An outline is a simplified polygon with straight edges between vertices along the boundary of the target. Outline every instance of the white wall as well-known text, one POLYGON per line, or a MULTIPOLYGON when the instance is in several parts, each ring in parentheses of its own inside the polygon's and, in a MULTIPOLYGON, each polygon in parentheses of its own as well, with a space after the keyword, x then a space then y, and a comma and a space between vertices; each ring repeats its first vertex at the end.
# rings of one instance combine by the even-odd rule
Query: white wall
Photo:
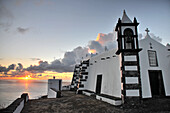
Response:
POLYGON ((13 113, 20 113, 22 110, 24 106, 24 98, 20 103, 18 107, 17 105, 17 107, 13 113))
POLYGON ((57 96, 57 92, 51 89, 49 89, 48 92, 47 98, 56 98, 57 96))
POLYGON ((60 90, 61 89, 62 91, 62 79, 52 79, 48 79, 48 90, 47 94, 48 96, 51 95, 55 95, 53 91, 50 89, 52 88, 56 90, 57 91, 59 91, 59 81, 61 80, 60 90))
POLYGON ((101 54, 93 57, 90 59, 90 63, 94 64, 89 66, 89 73, 86 86, 84 87, 88 90, 93 91, 95 92, 96 88, 96 83, 97 75, 98 75, 102 74, 102 78, 101 93, 104 94, 117 97, 121 97, 121 83, 120 66, 120 56, 112 57, 116 55, 115 54, 116 50, 114 49, 115 50, 108 51, 101 54), (106 59, 106 57, 110 57, 110 59, 106 59), (101 58, 105 58, 105 60, 101 60, 101 58), (96 63, 94 62, 97 61, 96 63))
POLYGON ((140 48, 142 48, 142 51, 139 53, 140 57, 141 74, 142 90, 142 97, 145 98, 152 97, 151 92, 150 86, 150 82, 149 77, 148 70, 162 70, 162 75, 164 83, 165 92, 166 96, 170 95, 170 57, 168 57, 168 53, 167 48, 163 45, 154 40, 149 37, 148 37, 144 39, 139 41, 140 48), (157 55, 158 65, 158 67, 150 67, 149 63, 148 54, 148 50, 152 50, 156 51, 157 55), (153 49, 150 49, 150 43, 152 43, 152 45, 153 49))

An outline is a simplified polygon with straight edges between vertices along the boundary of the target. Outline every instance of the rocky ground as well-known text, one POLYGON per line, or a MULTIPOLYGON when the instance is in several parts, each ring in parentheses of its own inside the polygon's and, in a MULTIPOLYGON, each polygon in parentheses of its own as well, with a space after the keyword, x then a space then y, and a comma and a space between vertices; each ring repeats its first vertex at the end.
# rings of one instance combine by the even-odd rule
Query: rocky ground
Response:
POLYGON ((146 113, 150 112, 153 113, 157 112, 158 113, 170 113, 170 99, 168 98, 158 98, 146 100, 142 100, 144 101, 140 104, 138 105, 132 105, 114 106, 110 104, 97 100, 95 98, 79 94, 75 94, 74 92, 70 91, 64 91, 62 92, 63 96, 64 97, 52 99, 41 99, 29 100, 22 111, 22 113, 139 113, 141 112, 146 113))

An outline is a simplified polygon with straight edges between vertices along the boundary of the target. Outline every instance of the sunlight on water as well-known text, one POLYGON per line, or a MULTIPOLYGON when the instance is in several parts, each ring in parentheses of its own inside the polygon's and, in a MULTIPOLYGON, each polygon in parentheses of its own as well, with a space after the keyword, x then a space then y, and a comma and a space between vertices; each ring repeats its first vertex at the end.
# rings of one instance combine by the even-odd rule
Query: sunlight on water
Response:
MULTIPOLYGON (((48 85, 47 80, 0 80, 0 108, 5 107, 6 107, 10 104, 16 99, 20 97, 22 93, 27 93, 29 94, 29 98, 32 99, 36 99, 44 95, 47 95, 47 89, 48 85)), ((65 82, 65 84, 63 81, 63 85, 67 85, 71 83, 68 82, 65 82)))

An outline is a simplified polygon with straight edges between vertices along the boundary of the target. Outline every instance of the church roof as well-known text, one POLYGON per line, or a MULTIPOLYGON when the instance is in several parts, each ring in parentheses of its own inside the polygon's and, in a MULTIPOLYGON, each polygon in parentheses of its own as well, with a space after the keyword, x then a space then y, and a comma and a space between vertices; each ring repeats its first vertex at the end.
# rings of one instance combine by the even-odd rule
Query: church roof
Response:
POLYGON ((145 38, 151 38, 149 34, 149 32, 150 32, 148 28, 146 28, 145 32, 146 30, 146 34, 145 38))
POLYGON ((122 21, 120 22, 125 23, 132 23, 132 22, 127 15, 125 11, 126 10, 124 10, 122 18, 122 21))

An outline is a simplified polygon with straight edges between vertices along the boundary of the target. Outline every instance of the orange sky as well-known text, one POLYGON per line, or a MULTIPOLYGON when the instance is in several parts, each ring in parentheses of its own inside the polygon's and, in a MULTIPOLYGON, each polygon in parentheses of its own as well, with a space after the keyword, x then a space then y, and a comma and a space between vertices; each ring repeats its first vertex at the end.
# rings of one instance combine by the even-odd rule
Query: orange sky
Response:
POLYGON ((33 73, 26 72, 22 75, 17 75, 14 77, 13 78, 10 74, 13 72, 11 71, 7 73, 9 74, 8 75, 0 74, 0 79, 28 79, 28 80, 30 79, 35 80, 39 80, 52 79, 54 75, 56 79, 61 79, 65 81, 70 81, 72 80, 73 72, 61 73, 54 72, 50 71, 46 71, 43 73, 31 74, 33 73), (40 75, 42 76, 39 76, 40 75))

